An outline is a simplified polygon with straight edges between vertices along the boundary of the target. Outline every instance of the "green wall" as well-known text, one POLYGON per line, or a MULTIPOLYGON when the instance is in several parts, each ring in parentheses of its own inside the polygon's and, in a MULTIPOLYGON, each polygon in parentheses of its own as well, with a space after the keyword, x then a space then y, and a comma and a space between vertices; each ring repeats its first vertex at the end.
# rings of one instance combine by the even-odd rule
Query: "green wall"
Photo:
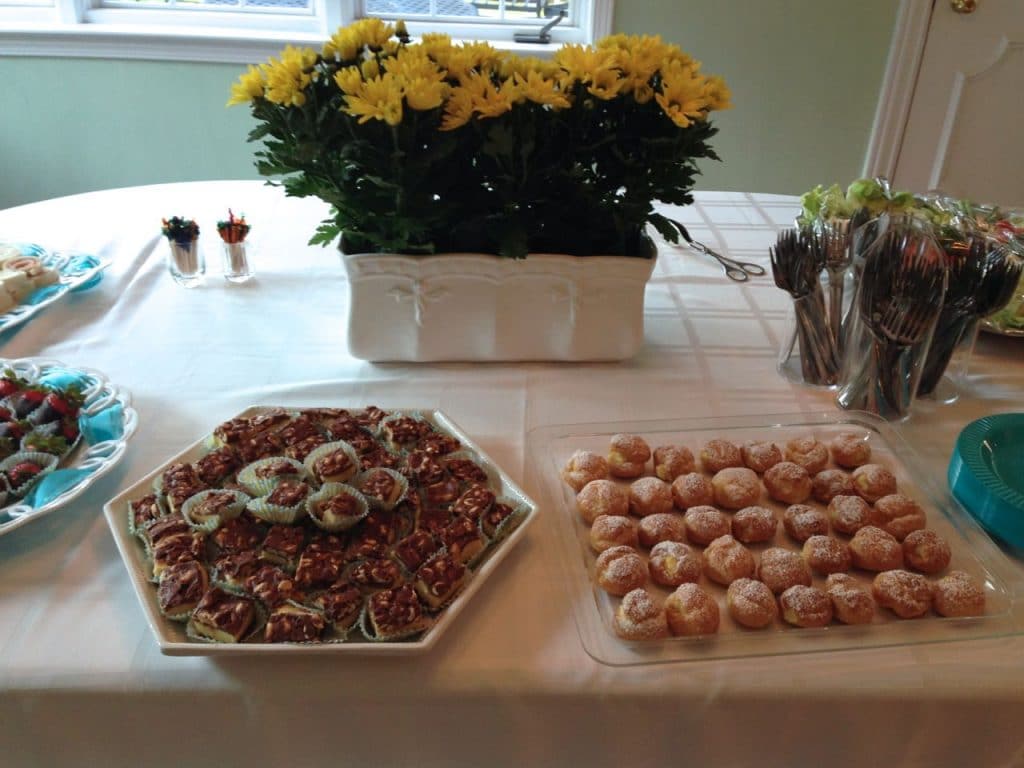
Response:
MULTIPOLYGON (((707 162, 697 188, 798 193, 820 181, 847 181, 859 174, 867 145, 897 8, 894 0, 860 0, 856 3, 807 0, 617 0, 614 31, 635 34, 660 34, 703 62, 705 72, 724 75, 733 92, 734 109, 715 116, 720 133, 713 142, 724 163, 707 162)), ((0 78, 7 96, 0 128, 0 208, 61 195, 104 188, 195 179, 255 178, 251 146, 244 141, 251 121, 244 107, 224 108, 230 85, 244 68, 236 65, 0 56, 0 78)))

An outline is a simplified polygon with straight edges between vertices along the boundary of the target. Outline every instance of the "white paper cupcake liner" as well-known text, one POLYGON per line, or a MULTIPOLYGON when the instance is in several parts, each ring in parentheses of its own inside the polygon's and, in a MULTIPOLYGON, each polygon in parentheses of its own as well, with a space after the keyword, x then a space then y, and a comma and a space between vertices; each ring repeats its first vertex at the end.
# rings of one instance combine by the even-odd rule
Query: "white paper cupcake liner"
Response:
POLYGON ((306 499, 306 509, 310 519, 318 528, 330 532, 339 532, 351 528, 361 521, 369 514, 370 505, 367 499, 354 487, 340 483, 328 482, 306 499), (326 519, 322 511, 322 506, 330 499, 341 494, 349 496, 355 500, 359 511, 356 515, 326 519))
POLYGON ((193 529, 208 533, 214 531, 225 521, 239 516, 244 510, 251 497, 240 491, 216 489, 210 489, 197 493, 186 500, 182 506, 181 512, 183 517, 193 529), (229 493, 235 496, 235 501, 222 509, 220 513, 203 518, 193 514, 206 498, 215 493, 229 493))

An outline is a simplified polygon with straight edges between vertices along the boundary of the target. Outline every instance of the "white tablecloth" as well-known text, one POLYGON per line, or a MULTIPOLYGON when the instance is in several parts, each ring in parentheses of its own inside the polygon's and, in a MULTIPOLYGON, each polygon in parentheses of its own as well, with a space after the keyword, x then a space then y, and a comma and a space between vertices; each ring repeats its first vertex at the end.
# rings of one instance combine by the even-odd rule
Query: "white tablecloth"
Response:
MULTIPOLYGON (((832 410, 830 394, 789 384, 774 371, 788 298, 766 277, 732 284, 711 259, 664 243, 646 298, 646 345, 635 359, 619 364, 372 365, 349 357, 344 340, 347 290, 337 253, 304 245, 325 209, 315 201, 285 199, 279 191, 251 181, 149 186, 74 196, 0 212, 0 237, 95 252, 112 260, 100 286, 68 297, 0 340, 3 357, 43 356, 100 370, 132 392, 141 423, 123 462, 68 507, 0 538, 0 765, 538 765, 751 765, 1008 766, 1024 764, 1024 636, 889 649, 630 667, 610 667, 590 659, 581 646, 553 550, 548 509, 431 652, 414 658, 314 657, 223 659, 162 657, 145 621, 100 509, 105 501, 225 419, 254 403, 408 406, 444 409, 529 493, 540 495, 528 473, 528 432, 547 424, 832 410), (176 214, 197 218, 210 268, 205 286, 189 291, 174 284, 166 272, 159 219, 176 214), (258 277, 243 286, 221 280, 215 223, 230 207, 252 223, 251 256, 258 277)), ((959 429, 982 414, 1021 408, 1024 380, 1020 341, 983 335, 972 363, 969 389, 956 405, 921 404, 902 432, 941 478, 959 429)), ((793 197, 702 192, 696 205, 677 213, 696 238, 739 258, 767 263, 767 246, 797 210, 793 197)), ((1010 588, 1022 593, 1024 567, 1014 559, 1010 588)))

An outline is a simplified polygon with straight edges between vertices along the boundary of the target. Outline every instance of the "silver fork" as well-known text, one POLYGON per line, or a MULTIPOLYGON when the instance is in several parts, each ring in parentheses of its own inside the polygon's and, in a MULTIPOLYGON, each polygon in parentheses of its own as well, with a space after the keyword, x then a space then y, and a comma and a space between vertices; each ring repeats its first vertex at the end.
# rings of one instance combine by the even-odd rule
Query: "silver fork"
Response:
POLYGON ((847 219, 838 219, 823 225, 822 234, 825 256, 825 265, 828 275, 829 299, 828 309, 829 325, 836 347, 837 353, 841 358, 842 352, 841 332, 842 328, 842 309, 845 275, 852 259, 850 244, 851 222, 847 219))

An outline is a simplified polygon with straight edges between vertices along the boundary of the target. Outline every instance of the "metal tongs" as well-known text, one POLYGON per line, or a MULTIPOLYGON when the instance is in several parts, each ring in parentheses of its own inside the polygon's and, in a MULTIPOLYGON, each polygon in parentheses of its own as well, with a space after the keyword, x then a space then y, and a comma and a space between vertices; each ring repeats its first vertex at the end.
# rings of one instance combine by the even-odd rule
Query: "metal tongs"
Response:
POLYGON ((755 263, 741 261, 724 256, 703 243, 693 239, 682 224, 674 220, 670 220, 691 249, 700 253, 710 256, 718 261, 723 267, 728 278, 737 282, 747 282, 751 276, 762 276, 766 274, 765 268, 755 263))

